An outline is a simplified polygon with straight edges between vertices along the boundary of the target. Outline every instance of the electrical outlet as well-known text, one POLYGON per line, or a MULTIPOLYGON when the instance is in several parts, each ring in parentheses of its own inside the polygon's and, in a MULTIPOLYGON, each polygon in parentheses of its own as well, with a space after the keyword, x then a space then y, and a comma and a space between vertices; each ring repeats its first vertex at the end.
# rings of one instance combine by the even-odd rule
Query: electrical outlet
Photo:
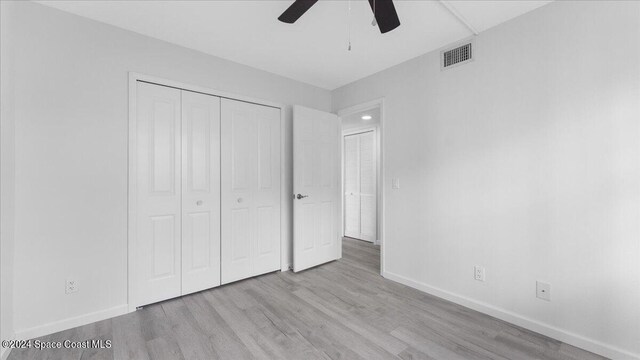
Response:
POLYGON ((68 294, 74 293, 78 291, 78 282, 74 279, 68 279, 66 280, 65 293, 68 294))
POLYGON ((481 266, 474 266, 474 276, 475 280, 482 281, 484 282, 485 280, 485 268, 481 266))
POLYGON ((550 290, 551 285, 549 283, 545 283, 540 281, 536 281, 536 297, 543 300, 550 301, 551 301, 551 288, 550 290))

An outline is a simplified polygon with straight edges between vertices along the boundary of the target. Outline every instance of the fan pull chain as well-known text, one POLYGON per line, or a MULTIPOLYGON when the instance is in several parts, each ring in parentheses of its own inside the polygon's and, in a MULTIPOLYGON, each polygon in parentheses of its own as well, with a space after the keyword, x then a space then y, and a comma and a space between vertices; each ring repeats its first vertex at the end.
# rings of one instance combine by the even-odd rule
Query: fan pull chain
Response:
POLYGON ((377 25, 376 14, 376 0, 373 0, 373 11, 374 17, 371 23, 371 25, 375 27, 377 25))

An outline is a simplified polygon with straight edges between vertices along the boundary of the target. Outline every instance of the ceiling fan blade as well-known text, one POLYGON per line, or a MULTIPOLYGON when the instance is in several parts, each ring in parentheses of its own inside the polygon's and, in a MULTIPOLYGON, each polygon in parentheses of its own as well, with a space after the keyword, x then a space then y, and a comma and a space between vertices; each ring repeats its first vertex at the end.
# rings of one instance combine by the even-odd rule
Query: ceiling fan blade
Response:
POLYGON ((319 0, 295 0, 293 4, 278 17, 280 21, 291 24, 296 22, 305 12, 315 4, 319 0))
POLYGON ((374 12, 376 21, 382 34, 390 31, 398 27, 400 23, 395 7, 392 0, 368 0, 371 7, 374 12))

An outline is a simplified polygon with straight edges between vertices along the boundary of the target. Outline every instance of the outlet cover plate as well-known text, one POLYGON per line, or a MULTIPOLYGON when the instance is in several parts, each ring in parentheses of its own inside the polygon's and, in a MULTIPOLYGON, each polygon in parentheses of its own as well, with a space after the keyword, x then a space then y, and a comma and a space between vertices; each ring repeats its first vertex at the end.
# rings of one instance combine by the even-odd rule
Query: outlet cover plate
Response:
POLYGON ((480 281, 485 281, 485 268, 481 266, 474 266, 474 276, 475 280, 480 281))
POLYGON ((536 297, 543 300, 547 301, 551 301, 551 285, 548 283, 543 282, 539 281, 536 281, 536 297))
POLYGON ((74 293, 78 291, 78 284, 77 280, 73 279, 68 279, 66 280, 65 293, 68 294, 74 293))

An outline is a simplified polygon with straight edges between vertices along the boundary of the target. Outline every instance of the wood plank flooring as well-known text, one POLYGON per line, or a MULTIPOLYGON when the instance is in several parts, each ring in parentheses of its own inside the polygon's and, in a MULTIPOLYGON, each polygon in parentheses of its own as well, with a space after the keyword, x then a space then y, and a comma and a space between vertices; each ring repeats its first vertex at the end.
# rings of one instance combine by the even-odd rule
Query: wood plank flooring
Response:
POLYGON ((132 359, 136 360, 171 359, 394 359, 555 359, 574 360, 603 359, 596 355, 382 278, 379 274, 379 247, 352 239, 344 239, 342 259, 298 274, 290 272, 270 274, 152 305, 130 314, 46 336, 40 340, 81 340, 94 339, 113 340, 111 349, 13 350, 9 359, 132 359))

